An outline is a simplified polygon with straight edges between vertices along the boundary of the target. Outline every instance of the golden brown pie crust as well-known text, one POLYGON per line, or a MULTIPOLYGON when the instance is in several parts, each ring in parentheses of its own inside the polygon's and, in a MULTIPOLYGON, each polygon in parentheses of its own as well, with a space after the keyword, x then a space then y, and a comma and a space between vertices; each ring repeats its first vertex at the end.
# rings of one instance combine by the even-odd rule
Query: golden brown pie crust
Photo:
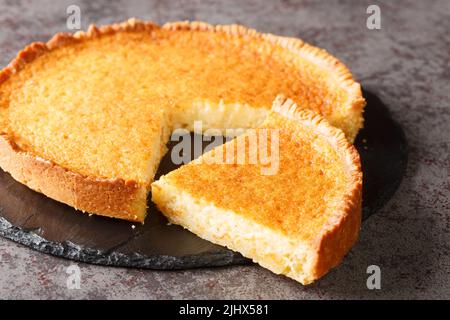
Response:
POLYGON ((314 247, 316 248, 315 277, 317 279, 339 264, 344 256, 350 249, 356 241, 358 237, 361 224, 362 202, 362 174, 359 154, 354 146, 348 142, 341 130, 334 128, 324 119, 321 116, 314 114, 307 110, 300 110, 293 101, 282 96, 278 96, 274 104, 273 110, 303 123, 308 122, 324 135, 328 137, 328 141, 345 156, 345 160, 348 170, 348 174, 351 178, 350 188, 343 194, 344 200, 341 206, 335 209, 335 218, 330 220, 323 226, 322 230, 314 240, 314 247))

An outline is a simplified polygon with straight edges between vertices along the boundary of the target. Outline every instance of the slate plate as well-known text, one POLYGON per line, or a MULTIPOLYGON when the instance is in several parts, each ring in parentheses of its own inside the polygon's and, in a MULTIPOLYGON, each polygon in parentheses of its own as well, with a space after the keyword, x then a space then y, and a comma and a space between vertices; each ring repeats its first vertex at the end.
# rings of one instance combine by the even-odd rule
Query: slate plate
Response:
MULTIPOLYGON (((43 252, 78 261, 105 265, 159 269, 177 269, 251 263, 239 254, 201 239, 178 226, 168 225, 166 220, 149 201, 149 215, 144 225, 84 214, 33 191, 15 181, 0 169, 0 235, 17 242, 43 252)), ((363 216, 364 220, 381 208, 392 196, 399 184, 406 169, 407 157, 407 145, 403 131, 390 117, 387 107, 373 94, 364 92, 368 103, 365 112, 365 127, 358 136, 355 143, 361 156, 364 175, 363 198, 363 216)), ((170 162, 170 151, 161 163, 157 177, 174 169, 175 165, 170 162)))

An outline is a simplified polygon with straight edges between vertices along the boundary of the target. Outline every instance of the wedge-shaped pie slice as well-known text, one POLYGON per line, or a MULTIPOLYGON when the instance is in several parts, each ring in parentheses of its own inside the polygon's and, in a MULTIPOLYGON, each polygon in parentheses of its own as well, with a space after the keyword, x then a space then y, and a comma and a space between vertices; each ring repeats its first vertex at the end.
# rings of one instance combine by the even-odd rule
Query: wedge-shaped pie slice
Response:
POLYGON ((362 177, 358 152, 346 140, 341 130, 331 127, 323 118, 308 111, 301 110, 290 100, 278 97, 266 122, 255 131, 250 131, 223 145, 216 148, 190 163, 162 177, 152 184, 152 199, 171 222, 181 225, 201 237, 239 252, 274 272, 286 275, 304 284, 310 283, 338 264, 357 239, 361 218, 361 193, 362 177), (271 160, 263 161, 261 145, 271 160), (258 139, 256 148, 252 145, 255 135, 258 139), (273 148, 273 144, 278 144, 277 148, 273 148))
POLYGON ((8 67, 0 71, 0 166, 17 180, 50 197, 85 211, 130 220, 143 221, 146 213, 146 196, 171 130, 176 127, 192 128, 194 120, 203 120, 203 128, 249 128, 259 126, 266 117, 272 101, 279 92, 300 101, 304 107, 322 114, 334 125, 343 129, 351 141, 362 126, 362 112, 364 104, 359 84, 354 82, 348 69, 331 55, 300 40, 259 33, 237 25, 215 26, 198 22, 177 22, 159 26, 133 20, 123 23, 98 28, 93 26, 87 31, 74 34, 58 34, 46 43, 34 43, 25 48, 8 67))

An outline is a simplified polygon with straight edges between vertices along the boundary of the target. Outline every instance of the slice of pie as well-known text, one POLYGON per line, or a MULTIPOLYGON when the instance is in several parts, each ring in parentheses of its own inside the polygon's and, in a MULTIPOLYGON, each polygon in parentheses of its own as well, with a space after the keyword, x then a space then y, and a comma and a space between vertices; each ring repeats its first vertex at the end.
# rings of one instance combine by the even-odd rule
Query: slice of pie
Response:
POLYGON ((304 284, 310 283, 338 264, 357 239, 361 218, 361 199, 362 177, 358 152, 347 141, 342 131, 331 126, 321 117, 307 110, 301 110, 290 100, 278 96, 267 119, 260 128, 252 130, 223 145, 216 148, 190 163, 162 177, 152 184, 152 199, 171 222, 181 225, 201 237, 239 252, 274 272, 286 275, 304 284), (257 136, 257 146, 252 144, 257 136))
POLYGON ((193 129, 194 119, 203 121, 203 128, 254 128, 263 122, 276 95, 282 93, 302 103, 303 107, 320 113, 333 125, 342 129, 352 142, 361 126, 364 103, 359 84, 354 82, 348 69, 331 55, 300 40, 259 33, 241 26, 214 26, 199 22, 179 22, 158 26, 153 23, 140 22, 132 19, 124 23, 100 27, 91 26, 88 31, 72 34, 58 34, 46 43, 34 43, 25 48, 0 74, 0 166, 17 180, 50 197, 87 212, 135 221, 143 221, 146 214, 146 197, 171 130, 178 127, 193 129))

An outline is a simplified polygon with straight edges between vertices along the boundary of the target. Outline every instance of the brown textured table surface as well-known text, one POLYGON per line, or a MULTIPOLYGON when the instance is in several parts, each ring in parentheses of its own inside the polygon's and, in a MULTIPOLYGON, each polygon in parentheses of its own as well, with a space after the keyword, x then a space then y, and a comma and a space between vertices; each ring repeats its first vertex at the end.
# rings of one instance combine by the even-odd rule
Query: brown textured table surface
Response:
POLYGON ((66 7, 72 4, 80 6, 83 28, 92 23, 102 24, 124 20, 129 17, 154 20, 160 23, 176 20, 201 20, 213 23, 241 23, 266 32, 298 37, 328 50, 346 63, 365 88, 378 95, 389 106, 393 116, 404 128, 410 147, 409 161, 406 176, 394 197, 383 209, 364 224, 359 241, 341 265, 315 284, 306 287, 256 266, 241 266, 180 271, 159 271, 113 268, 79 264, 81 275, 80 289, 67 289, 67 268, 72 262, 39 253, 0 237, 0 298, 113 298, 117 299, 138 298, 168 299, 173 298, 241 298, 272 299, 423 298, 450 298, 450 184, 449 180, 450 66, 450 2, 446 0, 438 1, 278 1, 140 1, 105 1, 0 0, 0 66, 6 65, 16 52, 29 42, 48 39, 53 33, 66 30, 66 7), (366 27, 367 7, 371 4, 378 4, 381 10, 381 30, 370 30, 366 27), (377 264, 381 269, 381 290, 367 290, 367 266, 377 264))

